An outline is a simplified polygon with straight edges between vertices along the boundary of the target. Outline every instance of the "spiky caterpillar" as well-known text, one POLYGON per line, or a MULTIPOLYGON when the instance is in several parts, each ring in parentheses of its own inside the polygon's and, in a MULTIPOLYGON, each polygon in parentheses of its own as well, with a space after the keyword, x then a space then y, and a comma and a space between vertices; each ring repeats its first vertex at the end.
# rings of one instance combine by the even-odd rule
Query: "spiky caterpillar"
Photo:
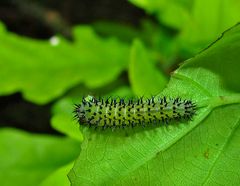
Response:
POLYGON ((76 104, 74 110, 75 116, 78 120, 81 125, 86 125, 90 127, 98 128, 100 127, 104 129, 109 128, 115 129, 117 127, 124 127, 140 125, 144 126, 152 124, 167 123, 171 121, 188 120, 192 119, 196 111, 196 105, 190 100, 182 100, 178 98, 153 97, 145 100, 141 98, 135 100, 131 99, 126 102, 123 98, 113 99, 112 98, 106 99, 97 99, 91 96, 88 96, 83 99, 81 104, 76 104))

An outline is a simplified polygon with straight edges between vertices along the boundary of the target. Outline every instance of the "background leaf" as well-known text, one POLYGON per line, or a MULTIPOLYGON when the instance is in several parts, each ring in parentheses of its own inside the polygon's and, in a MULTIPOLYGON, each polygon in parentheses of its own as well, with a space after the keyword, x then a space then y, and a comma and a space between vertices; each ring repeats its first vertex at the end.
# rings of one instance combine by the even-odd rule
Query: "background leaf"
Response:
POLYGON ((71 88, 80 83, 83 83, 90 88, 94 88, 102 86, 114 81, 123 70, 127 67, 128 53, 128 47, 122 43, 113 38, 105 39, 100 39, 89 26, 79 26, 74 29, 75 42, 70 42, 60 37, 55 37, 53 42, 36 40, 22 37, 8 32, 1 25, 0 36, 0 67, 1 71, 0 76, 1 81, 0 84, 0 95, 5 95, 21 91, 26 99, 39 104, 44 104, 58 97, 71 88), (10 72, 15 75, 9 75, 10 72))
POLYGON ((197 53, 201 49, 205 47, 210 43, 220 34, 225 30, 240 21, 240 14, 239 10, 240 6, 240 2, 235 0, 213 0, 210 2, 206 0, 172 0, 168 1, 164 0, 159 0, 155 1, 151 0, 128 0, 133 4, 142 8, 148 13, 156 15, 160 22, 179 31, 179 33, 175 36, 181 50, 181 53, 185 53, 186 51, 192 55, 197 53))
POLYGON ((29 134, 25 132, 15 129, 5 128, 0 130, 0 175, 1 185, 8 186, 22 185, 27 186, 39 185, 45 178, 59 168, 71 162, 76 158, 80 151, 80 144, 76 141, 69 139, 61 137, 55 137, 47 135, 41 135, 29 134))
POLYGON ((63 133, 72 138, 77 140, 82 141, 83 139, 82 133, 80 132, 78 123, 77 122, 74 118, 73 109, 74 111, 74 106, 73 101, 69 98, 64 98, 66 99, 62 99, 55 104, 53 110, 54 110, 52 119, 51 120, 52 127, 58 131, 63 133))
POLYGON ((154 67, 154 63, 152 62, 150 57, 147 51, 144 47, 140 40, 135 40, 133 43, 131 51, 129 67, 129 77, 132 89, 135 94, 135 95, 142 96, 142 95, 149 96, 155 95, 162 91, 165 86, 167 82, 167 80, 164 74, 159 70, 154 67))
POLYGON ((68 178, 67 179, 67 174, 73 166, 73 163, 70 163, 58 169, 45 179, 40 185, 41 186, 70 186, 70 182, 68 178))
POLYGON ((155 14, 159 20, 167 25, 176 29, 181 29, 187 25, 185 24, 189 21, 190 15, 190 10, 194 1, 190 0, 140 0, 128 0, 132 3, 137 6, 142 8, 147 12, 151 14, 155 14))

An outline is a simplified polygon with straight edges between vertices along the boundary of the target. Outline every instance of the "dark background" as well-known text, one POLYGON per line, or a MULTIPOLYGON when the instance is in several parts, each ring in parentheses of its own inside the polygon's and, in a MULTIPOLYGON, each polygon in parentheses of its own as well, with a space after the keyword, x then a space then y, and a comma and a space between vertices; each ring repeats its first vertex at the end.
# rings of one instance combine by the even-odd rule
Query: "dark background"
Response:
MULTIPOLYGON (((154 22, 154 18, 148 16, 141 10, 124 0, 119 0, 115 1, 109 0, 61 0, 63 1, 55 0, 6 0, 0 0, 0 19, 6 26, 8 30, 18 34, 40 39, 47 39, 57 33, 62 35, 71 40, 71 35, 70 28, 75 25, 82 24, 90 24, 99 21, 111 21, 118 22, 122 24, 131 25, 138 28, 141 20, 145 18, 152 19, 154 22)), ((19 92, 10 96, 0 96, 0 125, 9 124, 6 126, 11 126, 38 133, 58 133, 51 128, 49 123, 51 114, 50 110, 52 103, 42 106, 36 105, 32 103, 25 101, 19 92)))
POLYGON ((146 16, 143 11, 137 8, 125 0, 119 0, 115 1, 109 0, 62 0, 61 1, 57 0, 40 0, 36 1, 30 0, 4 0, 0 2, 0 18, 7 26, 9 30, 25 35, 32 37, 41 38, 47 38, 57 32, 69 36, 69 27, 77 24, 92 23, 99 20, 108 20, 137 26, 140 20, 146 16))

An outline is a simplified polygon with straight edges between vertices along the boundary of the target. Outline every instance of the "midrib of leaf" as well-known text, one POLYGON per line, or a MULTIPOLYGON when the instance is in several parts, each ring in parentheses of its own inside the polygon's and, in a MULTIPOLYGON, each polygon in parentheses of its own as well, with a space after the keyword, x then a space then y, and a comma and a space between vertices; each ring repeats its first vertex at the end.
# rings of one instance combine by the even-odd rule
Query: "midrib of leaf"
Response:
POLYGON ((206 185, 208 181, 211 176, 213 169, 215 166, 217 162, 220 157, 220 156, 224 151, 224 150, 227 146, 229 142, 232 138, 235 133, 237 128, 239 127, 240 121, 240 116, 239 118, 236 122, 234 126, 234 127, 231 132, 226 139, 226 140, 219 152, 216 157, 210 169, 208 174, 203 182, 203 185, 206 185))
POLYGON ((211 101, 209 105, 213 108, 214 108, 225 105, 234 104, 240 103, 240 94, 233 94, 230 96, 221 96, 213 97, 212 96, 211 101))
POLYGON ((207 98, 206 99, 199 102, 197 106, 199 108, 209 106, 211 110, 217 107, 224 105, 239 103, 240 103, 240 94, 235 94, 237 93, 232 94, 229 96, 213 96, 207 89, 202 86, 197 82, 188 77, 177 72, 174 74, 174 78, 177 78, 182 80, 185 81, 189 82, 189 83, 197 88, 203 92, 207 98))
POLYGON ((174 78, 184 80, 182 81, 190 82, 188 83, 194 86, 203 92, 203 95, 204 93, 207 97, 211 97, 212 95, 207 89, 202 86, 197 82, 186 76, 179 73, 180 72, 175 72, 174 74, 174 78))

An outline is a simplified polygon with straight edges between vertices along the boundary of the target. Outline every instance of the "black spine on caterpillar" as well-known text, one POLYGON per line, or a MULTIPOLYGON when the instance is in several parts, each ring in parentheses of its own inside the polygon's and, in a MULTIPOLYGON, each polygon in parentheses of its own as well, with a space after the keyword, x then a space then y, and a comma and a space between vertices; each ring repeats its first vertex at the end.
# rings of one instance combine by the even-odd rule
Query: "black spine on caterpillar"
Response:
POLYGON ((114 129, 117 127, 133 127, 139 125, 144 126, 152 124, 169 123, 170 121, 191 120, 196 112, 196 104, 189 100, 182 100, 179 98, 171 98, 167 99, 166 97, 154 97, 145 100, 141 98, 135 100, 131 99, 127 101, 121 98, 117 99, 97 99, 91 96, 86 96, 88 97, 83 98, 82 103, 76 104, 74 110, 75 116, 81 125, 86 125, 90 127, 99 128, 104 128, 102 129, 110 128, 114 129))

